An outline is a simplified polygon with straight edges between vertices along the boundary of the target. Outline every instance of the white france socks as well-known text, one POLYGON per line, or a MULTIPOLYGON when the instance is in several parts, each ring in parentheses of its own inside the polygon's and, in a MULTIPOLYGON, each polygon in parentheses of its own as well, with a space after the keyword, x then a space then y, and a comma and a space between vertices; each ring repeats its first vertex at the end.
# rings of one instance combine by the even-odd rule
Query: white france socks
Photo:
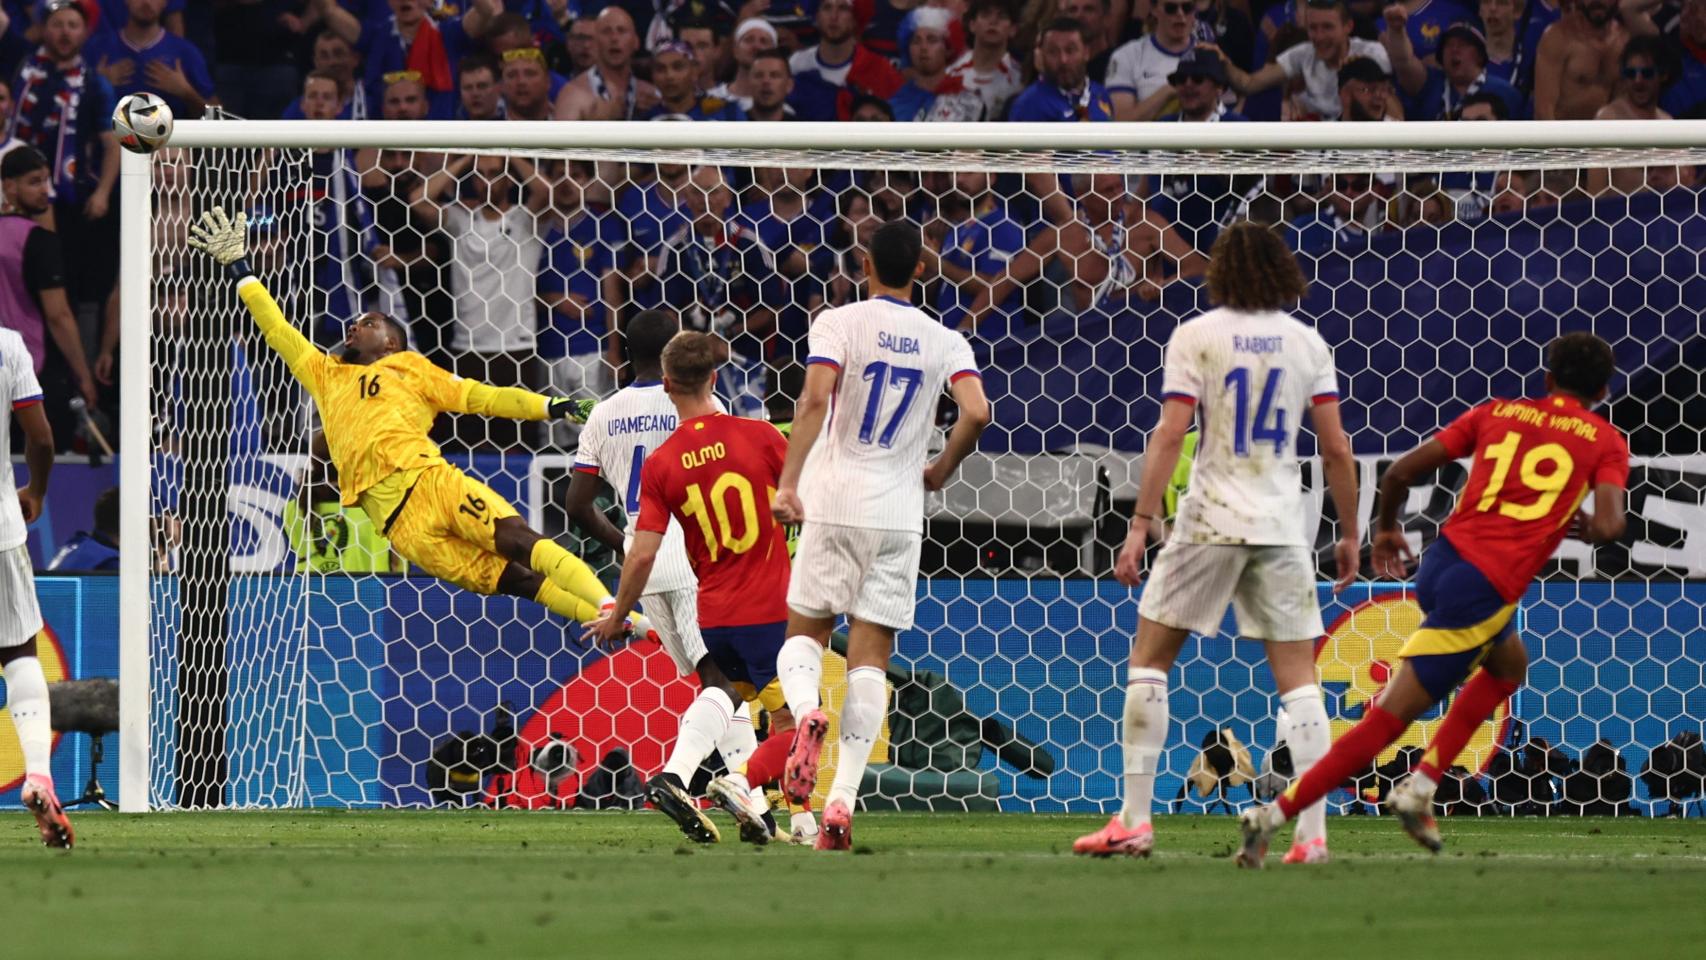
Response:
POLYGON ((1124 795, 1120 816, 1123 827, 1131 829, 1150 823, 1155 779, 1169 724, 1167 672, 1148 668, 1130 668, 1123 714, 1122 743, 1124 761, 1124 795))
POLYGON ((723 735, 717 742, 717 750, 728 770, 728 775, 744 789, 750 789, 745 776, 747 762, 757 745, 750 714, 744 707, 737 707, 723 735))
POLYGON ((888 703, 888 690, 883 669, 871 666, 852 668, 848 673, 846 698, 841 714, 841 733, 835 775, 828 797, 828 801, 842 800, 851 812, 856 806, 859 789, 873 745, 879 734, 888 703))
MULTIPOLYGON (((1319 686, 1310 684, 1295 689, 1281 696, 1281 703, 1291 722, 1291 730, 1287 741, 1294 770, 1294 778, 1300 778, 1329 751, 1331 740, 1329 722, 1319 686)), ((1325 837, 1325 799, 1312 804, 1298 815, 1294 841, 1302 843, 1325 837)))
POLYGON ((688 784, 703 762, 723 738, 732 720, 735 705, 723 690, 713 687, 702 690, 681 716, 677 740, 664 767, 664 772, 674 774, 684 786, 688 784))
POLYGON ((50 776, 52 737, 48 686, 38 657, 20 657, 6 664, 3 671, 7 687, 7 704, 22 750, 26 775, 50 776))
POLYGON ((777 664, 778 678, 789 709, 798 722, 809 711, 820 708, 820 693, 824 647, 811 637, 798 635, 787 639, 778 654, 777 664))

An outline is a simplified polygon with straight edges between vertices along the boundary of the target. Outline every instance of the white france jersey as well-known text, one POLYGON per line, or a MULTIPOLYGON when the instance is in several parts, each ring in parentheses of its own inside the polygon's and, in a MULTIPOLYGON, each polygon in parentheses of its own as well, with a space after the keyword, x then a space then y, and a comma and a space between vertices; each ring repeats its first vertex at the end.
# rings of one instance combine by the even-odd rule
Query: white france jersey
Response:
POLYGON ((1198 405, 1201 436, 1187 490, 1180 502, 1173 537, 1187 543, 1307 546, 1312 542, 1304 528, 1305 515, 1296 440, 1306 409, 1316 403, 1339 398, 1330 348, 1315 330, 1284 313, 1245 313, 1220 308, 1183 323, 1173 333, 1166 348, 1163 376, 1163 399, 1185 399, 1198 405))
MULTIPOLYGON (((0 388, 9 404, 0 409, 0 437, 10 437, 10 418, 12 410, 41 403, 42 391, 35 375, 32 358, 20 334, 12 329, 0 328, 0 388)), ((0 550, 9 550, 23 545, 27 538, 27 531, 17 493, 15 470, 8 463, 0 481, 0 550)))
MULTIPOLYGON (((627 517, 624 529, 624 547, 631 547, 638 513, 641 469, 645 459, 677 429, 678 412, 659 381, 633 383, 596 405, 580 434, 574 470, 601 476, 611 485, 627 517)), ((697 582, 689 564, 681 527, 672 517, 645 591, 647 595, 697 587, 697 582)))
POLYGON ((807 363, 833 366, 840 372, 828 425, 811 451, 803 470, 800 491, 807 521, 870 529, 922 532, 924 495, 922 474, 935 424, 937 401, 949 383, 964 376, 979 376, 971 347, 962 336, 907 303, 885 296, 824 311, 809 328, 807 363))

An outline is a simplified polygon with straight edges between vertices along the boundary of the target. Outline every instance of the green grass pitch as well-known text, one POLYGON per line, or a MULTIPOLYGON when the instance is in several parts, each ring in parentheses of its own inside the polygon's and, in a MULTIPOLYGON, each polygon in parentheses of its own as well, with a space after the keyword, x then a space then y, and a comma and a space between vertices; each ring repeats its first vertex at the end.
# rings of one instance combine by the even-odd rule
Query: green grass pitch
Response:
POLYGON ((1386 819, 1331 818, 1332 865, 1282 868, 1276 850, 1263 873, 1239 872, 1226 861, 1237 828, 1230 817, 1164 817, 1157 822, 1158 852, 1150 861, 1080 859, 1069 854, 1071 838, 1100 824, 1100 816, 871 814, 856 817, 853 855, 827 855, 793 847, 690 846, 656 813, 447 813, 358 812, 87 814, 77 818, 79 848, 69 856, 38 847, 27 815, 7 813, 0 866, 8 890, 0 936, 8 956, 183 958, 700 957, 796 958, 1204 957, 1695 957, 1706 955, 1706 827, 1700 820, 1496 819, 1446 821, 1447 851, 1425 856, 1386 819))

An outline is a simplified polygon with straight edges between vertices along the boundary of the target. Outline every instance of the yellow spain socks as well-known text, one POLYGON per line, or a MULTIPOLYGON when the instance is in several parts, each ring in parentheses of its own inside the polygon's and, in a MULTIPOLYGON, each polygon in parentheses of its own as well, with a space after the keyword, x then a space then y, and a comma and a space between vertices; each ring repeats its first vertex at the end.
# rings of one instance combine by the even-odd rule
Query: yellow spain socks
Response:
POLYGON ((532 548, 529 564, 532 570, 541 574, 557 587, 585 601, 595 609, 611 599, 610 591, 584 562, 549 538, 540 538, 532 548))

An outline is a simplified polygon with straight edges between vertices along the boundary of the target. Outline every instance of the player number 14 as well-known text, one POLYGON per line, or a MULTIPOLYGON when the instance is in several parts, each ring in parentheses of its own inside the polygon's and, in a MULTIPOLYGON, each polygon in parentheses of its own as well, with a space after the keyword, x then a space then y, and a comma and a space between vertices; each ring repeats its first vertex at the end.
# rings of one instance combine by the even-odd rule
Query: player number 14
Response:
POLYGON ((1283 376, 1283 369, 1270 369, 1264 383, 1253 421, 1249 415, 1251 387, 1251 370, 1246 367, 1235 367, 1226 374, 1224 385, 1235 390, 1233 428, 1234 454, 1239 457, 1249 457, 1251 443, 1272 442, 1276 456, 1283 456, 1288 439, 1286 426, 1287 412, 1275 406, 1276 395, 1283 376))

